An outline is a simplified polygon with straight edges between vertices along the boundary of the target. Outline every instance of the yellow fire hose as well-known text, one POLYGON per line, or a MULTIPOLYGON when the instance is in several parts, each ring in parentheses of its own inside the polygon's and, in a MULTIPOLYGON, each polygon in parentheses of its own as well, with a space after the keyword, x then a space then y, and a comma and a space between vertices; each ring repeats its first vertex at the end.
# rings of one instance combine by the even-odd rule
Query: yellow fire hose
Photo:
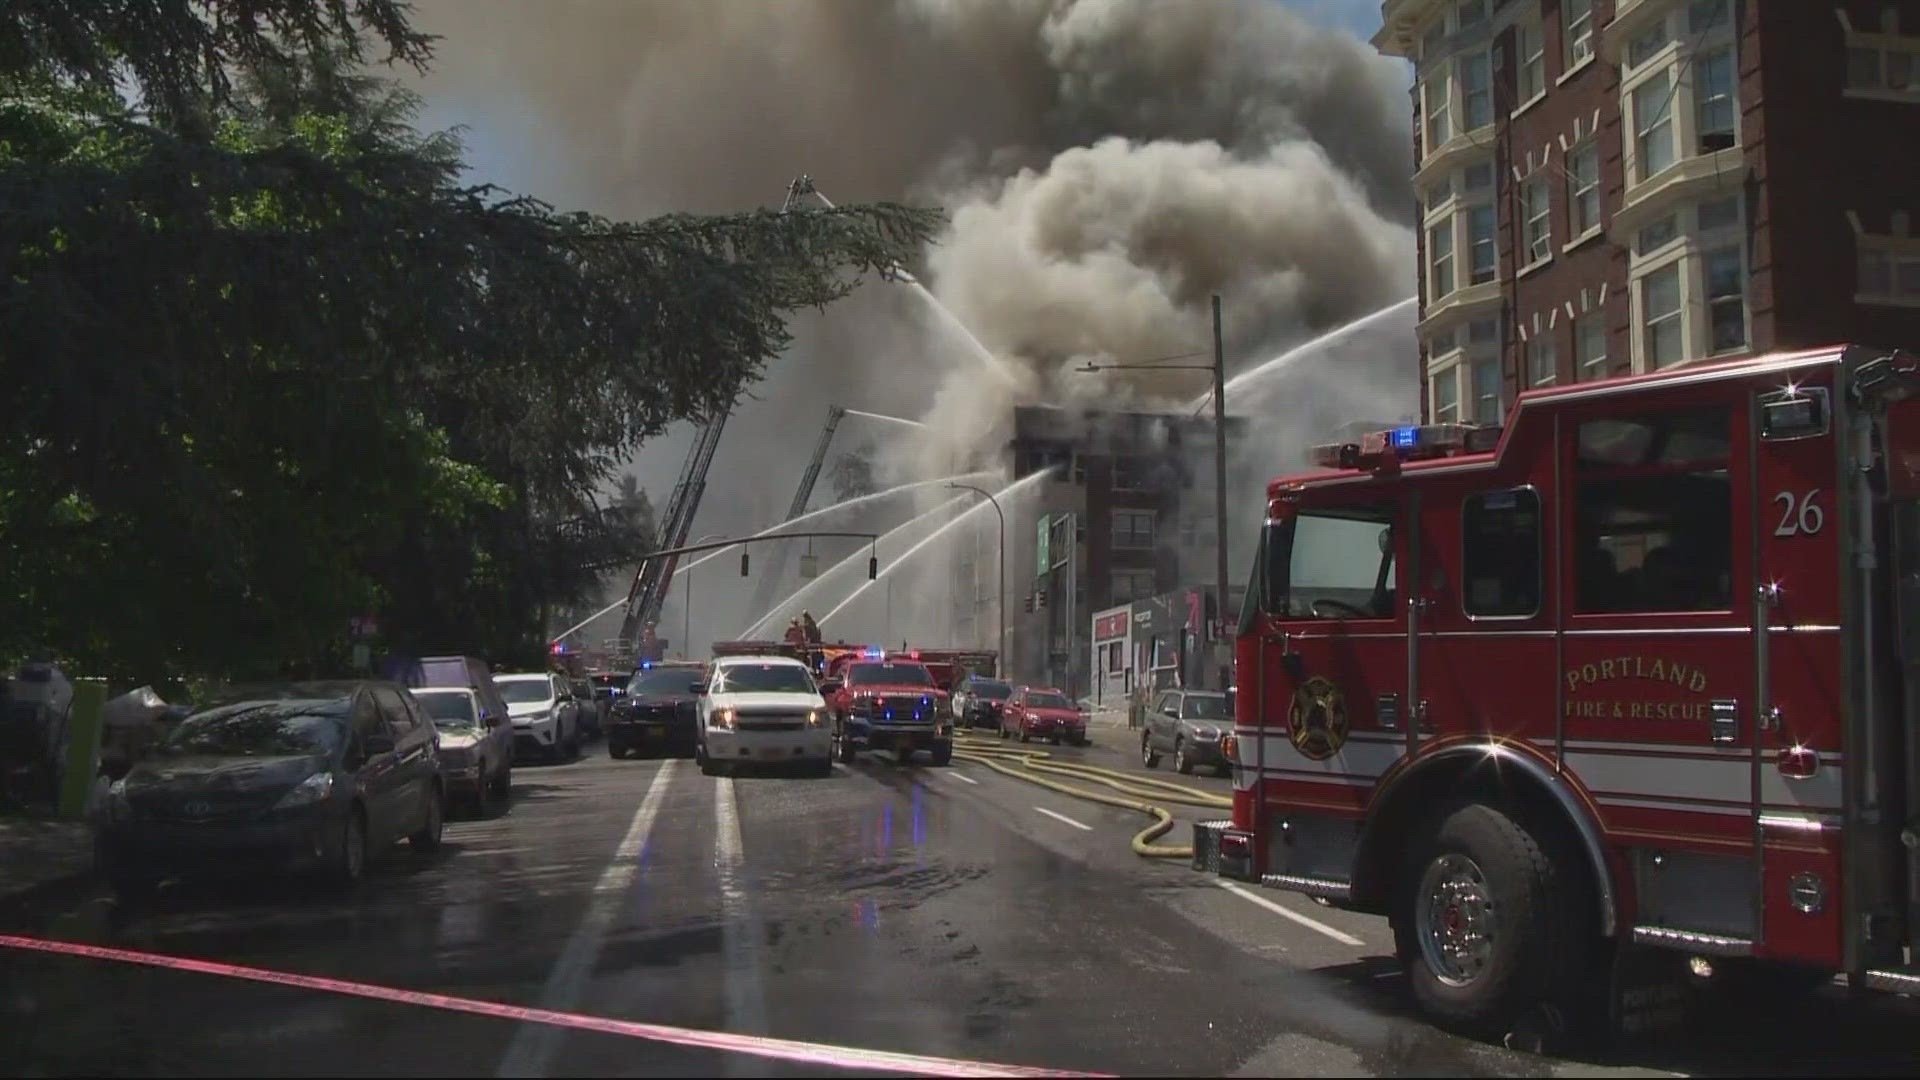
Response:
POLYGON ((1151 842, 1171 830, 1175 822, 1170 811, 1145 799, 1230 810, 1231 798, 1172 782, 1085 764, 1051 761, 1048 751, 1029 749, 990 740, 969 731, 958 732, 953 757, 980 764, 1014 778, 1089 801, 1136 811, 1157 819, 1133 837, 1130 845, 1137 855, 1153 858, 1192 858, 1192 846, 1155 845, 1151 842), (1118 796, 1046 779, 1041 773, 1065 776, 1101 784, 1123 794, 1118 796))

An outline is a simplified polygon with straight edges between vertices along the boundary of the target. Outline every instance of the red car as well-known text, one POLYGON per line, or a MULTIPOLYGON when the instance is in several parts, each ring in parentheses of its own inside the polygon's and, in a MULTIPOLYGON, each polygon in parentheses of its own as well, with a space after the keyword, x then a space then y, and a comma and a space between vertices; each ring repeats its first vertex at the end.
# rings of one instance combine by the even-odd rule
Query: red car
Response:
POLYGON ((1005 716, 1000 732, 1002 738, 1015 733, 1023 743, 1036 738, 1049 739, 1056 745, 1065 742, 1078 746, 1087 746, 1087 716, 1062 692, 1055 688, 1023 686, 1016 689, 1005 708, 1005 716))

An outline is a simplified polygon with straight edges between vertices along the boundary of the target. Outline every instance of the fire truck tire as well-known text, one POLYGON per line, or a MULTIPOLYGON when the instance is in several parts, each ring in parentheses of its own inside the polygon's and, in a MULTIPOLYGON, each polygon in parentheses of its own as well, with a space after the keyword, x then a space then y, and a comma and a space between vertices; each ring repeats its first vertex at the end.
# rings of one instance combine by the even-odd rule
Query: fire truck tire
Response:
POLYGON ((1397 949, 1406 965, 1413 994, 1424 1010, 1442 1021, 1498 1037, 1542 1005, 1556 1000, 1555 988, 1580 985, 1587 954, 1584 906, 1575 900, 1565 859, 1552 836, 1531 830, 1497 808, 1472 803, 1452 811, 1420 842, 1416 842, 1401 881, 1394 929, 1397 949))
POLYGON ((935 766, 948 766, 952 761, 953 745, 949 743, 936 743, 930 750, 930 763, 935 766))
POLYGON ((1146 769, 1156 769, 1160 761, 1160 754, 1152 748, 1150 736, 1143 733, 1141 743, 1142 763, 1146 769))

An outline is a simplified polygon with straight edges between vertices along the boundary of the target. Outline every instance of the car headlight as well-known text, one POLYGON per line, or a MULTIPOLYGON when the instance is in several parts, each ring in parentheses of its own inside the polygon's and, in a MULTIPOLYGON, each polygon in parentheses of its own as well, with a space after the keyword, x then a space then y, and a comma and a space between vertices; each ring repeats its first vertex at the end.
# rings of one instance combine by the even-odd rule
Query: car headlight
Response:
POLYGON ((333 777, 331 773, 317 773, 307 778, 290 790, 278 803, 276 808, 283 809, 307 805, 321 801, 330 795, 333 787, 333 777))
POLYGON ((1210 741, 1218 739, 1221 731, 1216 727, 1209 725, 1195 725, 1193 729, 1196 739, 1210 741))
POLYGON ((731 730, 735 729, 736 712, 733 708, 727 707, 713 710, 710 714, 709 726, 723 730, 731 730))
POLYGON ((809 728, 819 728, 825 726, 825 715, 824 710, 818 709, 812 709, 807 712, 806 717, 806 723, 809 728))

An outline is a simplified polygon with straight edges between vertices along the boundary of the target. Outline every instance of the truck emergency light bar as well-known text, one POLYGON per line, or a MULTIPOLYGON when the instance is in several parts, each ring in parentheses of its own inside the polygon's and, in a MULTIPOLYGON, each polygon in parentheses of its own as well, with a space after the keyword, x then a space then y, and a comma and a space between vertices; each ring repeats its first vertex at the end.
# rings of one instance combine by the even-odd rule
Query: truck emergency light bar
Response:
POLYGON ((1456 423, 1409 425, 1364 434, 1359 443, 1333 443, 1314 446, 1310 458, 1315 466, 1332 469, 1354 469, 1377 468, 1387 463, 1443 457, 1458 453, 1474 453, 1492 450, 1498 443, 1502 428, 1495 425, 1486 426, 1456 423))

